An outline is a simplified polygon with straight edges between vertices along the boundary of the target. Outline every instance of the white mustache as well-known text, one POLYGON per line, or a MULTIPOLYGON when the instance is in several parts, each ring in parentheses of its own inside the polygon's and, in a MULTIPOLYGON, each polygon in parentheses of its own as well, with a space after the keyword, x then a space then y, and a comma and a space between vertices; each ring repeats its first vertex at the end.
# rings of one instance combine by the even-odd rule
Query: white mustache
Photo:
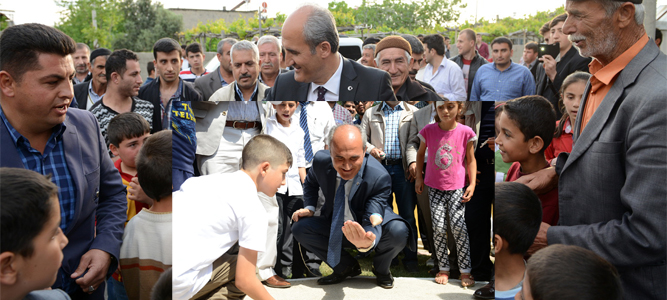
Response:
POLYGON ((275 66, 270 62, 266 62, 268 63, 264 63, 260 66, 262 67, 266 66, 273 67, 275 66))
POLYGON ((585 41, 586 39, 586 37, 581 35, 570 35, 569 34, 568 39, 570 42, 585 41))

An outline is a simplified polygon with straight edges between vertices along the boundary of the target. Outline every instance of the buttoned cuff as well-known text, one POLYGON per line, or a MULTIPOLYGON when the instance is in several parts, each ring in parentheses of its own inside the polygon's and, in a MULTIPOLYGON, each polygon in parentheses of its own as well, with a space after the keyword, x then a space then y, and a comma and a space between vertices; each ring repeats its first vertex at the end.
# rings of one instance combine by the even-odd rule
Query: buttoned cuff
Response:
POLYGON ((308 209, 311 211, 315 212, 315 207, 313 206, 307 206, 303 208, 308 209))

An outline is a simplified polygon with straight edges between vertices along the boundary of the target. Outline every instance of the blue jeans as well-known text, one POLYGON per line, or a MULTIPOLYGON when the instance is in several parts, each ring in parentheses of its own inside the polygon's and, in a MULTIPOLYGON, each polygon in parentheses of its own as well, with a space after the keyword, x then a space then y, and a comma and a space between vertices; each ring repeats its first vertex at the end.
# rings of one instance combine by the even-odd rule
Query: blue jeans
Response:
MULTIPOLYGON (((406 180, 404 169, 402 164, 398 164, 394 165, 383 165, 391 177, 392 183, 392 192, 395 196, 398 211, 400 216, 410 224, 411 229, 414 234, 413 236, 416 244, 417 232, 415 216, 416 198, 414 183, 406 180)), ((409 262, 417 263, 417 251, 411 251, 406 247, 402 250, 405 255, 403 262, 404 265, 409 262)), ((388 203, 393 209, 393 200, 390 195, 388 203)))

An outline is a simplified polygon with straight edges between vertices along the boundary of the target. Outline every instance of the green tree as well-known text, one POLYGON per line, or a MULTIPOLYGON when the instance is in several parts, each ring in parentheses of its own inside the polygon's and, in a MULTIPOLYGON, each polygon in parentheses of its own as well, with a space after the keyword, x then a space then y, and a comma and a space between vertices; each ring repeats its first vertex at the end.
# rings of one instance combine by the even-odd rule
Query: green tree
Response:
POLYGON ((7 28, 9 24, 8 23, 8 18, 4 15, 0 15, 0 31, 1 31, 7 28))
POLYGON ((92 48, 99 47, 104 47, 111 48, 113 41, 117 35, 122 34, 122 27, 123 17, 119 8, 119 1, 115 0, 82 0, 72 1, 60 0, 56 2, 58 6, 65 8, 65 12, 56 27, 74 39, 75 41, 85 43, 92 48), (96 17, 97 28, 93 28, 93 21, 92 14, 94 8, 96 17))
POLYGON ((539 36, 539 30, 544 24, 552 19, 556 16, 565 13, 564 5, 552 11, 539 11, 534 14, 528 15, 524 15, 523 18, 518 18, 508 17, 492 22, 484 19, 480 19, 477 24, 471 24, 470 22, 466 22, 460 25, 460 29, 471 28, 478 32, 488 33, 488 36, 483 36, 483 41, 490 42, 495 38, 501 36, 506 36, 514 32, 522 30, 526 30, 539 36))
POLYGON ((124 18, 123 27, 123 34, 118 36, 113 43, 114 49, 125 48, 135 51, 150 51, 157 40, 164 37, 176 38, 182 27, 182 21, 181 17, 163 8, 162 4, 158 3, 154 3, 150 0, 125 0, 120 7, 124 18))

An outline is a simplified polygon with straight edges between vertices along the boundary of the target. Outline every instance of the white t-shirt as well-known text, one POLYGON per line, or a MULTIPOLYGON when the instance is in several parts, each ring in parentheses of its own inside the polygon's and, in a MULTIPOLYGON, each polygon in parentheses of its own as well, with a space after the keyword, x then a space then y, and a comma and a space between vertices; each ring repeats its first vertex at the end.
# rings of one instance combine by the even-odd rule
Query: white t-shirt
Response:
POLYGON ((172 286, 174 299, 190 299, 210 280, 212 272, 212 263, 231 248, 238 240, 240 247, 258 251, 264 251, 268 224, 265 210, 258 198, 256 186, 250 177, 241 170, 233 173, 217 174, 190 178, 183 183, 180 190, 173 194, 173 262, 173 275, 172 286))
POLYGON ((291 122, 289 127, 285 127, 276 121, 275 110, 274 110, 272 115, 266 120, 266 134, 267 134, 283 142, 288 147, 292 154, 293 163, 286 175, 286 185, 282 186, 278 189, 278 193, 285 194, 288 192, 290 196, 294 196, 303 195, 303 191, 298 168, 306 168, 304 144, 304 132, 297 121, 292 116, 291 122))

